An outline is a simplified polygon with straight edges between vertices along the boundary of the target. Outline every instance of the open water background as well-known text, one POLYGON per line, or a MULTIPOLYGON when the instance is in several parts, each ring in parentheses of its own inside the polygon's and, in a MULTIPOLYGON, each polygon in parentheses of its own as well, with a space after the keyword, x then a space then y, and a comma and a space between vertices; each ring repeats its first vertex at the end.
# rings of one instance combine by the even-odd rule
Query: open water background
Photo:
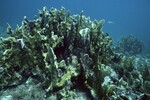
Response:
POLYGON ((75 14, 79 14, 82 10, 86 16, 89 16, 92 20, 95 19, 99 20, 104 18, 106 22, 105 22, 103 31, 109 33, 111 37, 112 37, 114 41, 118 40, 123 36, 125 36, 129 34, 132 34, 145 43, 146 47, 146 48, 150 48, 150 0, 1 0, 0 3, 0 28, 1 36, 5 36, 4 31, 5 33, 6 27, 6 23, 9 23, 14 29, 18 23, 20 26, 24 16, 27 16, 27 18, 32 20, 34 16, 34 15, 38 15, 38 9, 42 9, 45 5, 49 10, 52 6, 58 9, 60 9, 62 6, 71 11, 71 15, 75 14))

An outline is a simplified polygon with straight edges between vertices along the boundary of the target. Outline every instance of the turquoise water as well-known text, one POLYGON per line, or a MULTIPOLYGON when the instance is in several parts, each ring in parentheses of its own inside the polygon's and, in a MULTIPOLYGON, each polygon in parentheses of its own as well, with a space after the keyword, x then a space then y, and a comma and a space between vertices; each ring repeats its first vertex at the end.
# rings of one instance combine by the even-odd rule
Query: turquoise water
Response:
POLYGON ((148 47, 150 43, 149 36, 150 38, 150 5, 149 7, 150 1, 148 0, 31 0, 1 0, 0 7, 0 13, 1 11, 0 18, 0 30, 5 31, 6 25, 6 23, 10 23, 14 29, 18 23, 20 25, 22 20, 24 16, 26 16, 30 19, 34 19, 33 18, 34 15, 38 15, 38 9, 42 9, 44 5, 48 8, 54 7, 58 9, 60 9, 63 5, 66 9, 70 10, 71 14, 77 14, 81 12, 83 9, 83 11, 86 16, 90 16, 91 19, 96 19, 100 20, 101 19, 105 19, 104 29, 103 30, 111 35, 111 37, 115 40, 119 40, 121 36, 125 36, 129 34, 132 34, 145 42, 145 43, 148 47))

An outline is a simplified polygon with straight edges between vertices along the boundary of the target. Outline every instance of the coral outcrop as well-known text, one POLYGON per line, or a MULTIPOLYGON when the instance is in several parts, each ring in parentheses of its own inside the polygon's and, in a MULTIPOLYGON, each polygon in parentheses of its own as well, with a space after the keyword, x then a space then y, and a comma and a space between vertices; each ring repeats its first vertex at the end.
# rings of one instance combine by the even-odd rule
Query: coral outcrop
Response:
POLYGON ((73 94, 69 91, 76 91, 82 87, 89 92, 92 98, 101 98, 103 93, 101 92, 102 90, 101 84, 103 80, 101 73, 101 68, 102 64, 107 64, 111 58, 109 54, 111 50, 110 47, 112 43, 112 39, 107 34, 102 31, 104 20, 97 21, 97 20, 92 21, 81 13, 80 15, 76 15, 70 16, 69 12, 62 7, 60 11, 53 8, 48 11, 45 6, 43 9, 39 11, 39 17, 33 20, 29 20, 25 16, 20 28, 18 25, 15 31, 12 30, 10 25, 8 25, 7 32, 10 36, 7 38, 1 38, 0 47, 2 51, 0 62, 2 71, 1 72, 0 88, 5 89, 11 87, 15 87, 25 82, 30 77, 37 80, 41 83, 42 88, 46 90, 48 95, 52 95, 57 91, 58 99, 67 98, 73 99, 73 94))
POLYGON ((136 37, 132 35, 127 35, 129 36, 126 36, 120 39, 122 40, 119 42, 119 45, 117 49, 120 51, 118 52, 126 53, 132 55, 134 55, 141 54, 144 48, 144 43, 140 40, 136 38, 136 37))
MULTIPOLYGON (((111 37, 106 33, 102 31, 104 20, 96 21, 98 20, 91 20, 82 13, 79 15, 70 15, 69 11, 62 7, 59 11, 58 9, 52 8, 48 11, 45 6, 43 9, 39 11, 39 16, 33 20, 29 20, 25 16, 21 26, 17 26, 16 30, 12 30, 11 26, 8 23, 7 33, 10 37, 4 38, 1 37, 0 44, 0 91, 4 91, 6 90, 9 94, 9 96, 4 92, 2 98, 15 98, 27 99, 31 98, 37 100, 37 98, 42 98, 46 100, 52 99, 55 100, 75 100, 79 99, 88 100, 125 100, 149 98, 149 88, 150 84, 149 77, 145 77, 150 74, 149 65, 149 61, 139 60, 135 57, 129 56, 123 55, 125 54, 116 53, 111 49, 112 41, 111 37), (24 88, 27 87, 27 89, 22 93, 17 91, 22 91, 20 87, 24 88), (144 63, 143 67, 139 69, 139 63, 144 63), (12 90, 16 91, 17 94, 11 93, 12 90), (5 89, 13 89, 9 91, 5 89), (27 96, 21 96, 23 95, 29 95, 27 96)), ((122 46, 124 47, 127 45, 123 44, 129 41, 132 43, 137 42, 131 45, 135 47, 138 46, 138 51, 128 50, 124 50, 133 53, 131 54, 136 54, 141 52, 143 47, 142 43, 134 38, 129 38, 129 40, 125 38, 123 41, 122 46)), ((130 46, 126 48, 134 48, 130 46)))

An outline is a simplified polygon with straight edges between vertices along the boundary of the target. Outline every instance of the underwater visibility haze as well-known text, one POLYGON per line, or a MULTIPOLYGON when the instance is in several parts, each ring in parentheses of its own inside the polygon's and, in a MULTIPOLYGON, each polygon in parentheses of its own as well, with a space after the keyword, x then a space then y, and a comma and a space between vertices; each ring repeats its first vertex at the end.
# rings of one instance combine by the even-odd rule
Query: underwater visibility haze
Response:
POLYGON ((0 7, 0 63, 0 100, 150 100, 150 25, 150 0, 80 0, 14 0, 1 0, 0 7))
POLYGON ((100 20, 101 19, 105 19, 106 21, 105 25, 104 30, 110 34, 113 38, 118 40, 121 36, 125 36, 127 34, 133 34, 135 35, 146 42, 150 42, 149 39, 150 29, 149 31, 150 22, 149 17, 150 19, 150 5, 149 7, 150 1, 148 0, 125 0, 127 1, 121 0, 112 0, 114 1, 106 0, 96 0, 92 1, 88 0, 78 0, 74 1, 62 0, 33 0, 32 2, 29 0, 23 1, 17 0, 13 1, 7 0, 2 0, 0 5, 0 9, 2 13, 0 15, 0 26, 6 28, 6 23, 10 23, 15 29, 16 24, 21 24, 22 18, 23 20, 23 16, 27 16, 29 19, 33 19, 34 15, 38 15, 38 9, 42 9, 45 5, 48 9, 52 7, 59 9, 63 6, 67 9, 70 10, 71 14, 77 14, 81 12, 83 9, 84 14, 92 19, 96 19, 100 20), (109 22, 113 22, 114 23, 109 23, 109 22))

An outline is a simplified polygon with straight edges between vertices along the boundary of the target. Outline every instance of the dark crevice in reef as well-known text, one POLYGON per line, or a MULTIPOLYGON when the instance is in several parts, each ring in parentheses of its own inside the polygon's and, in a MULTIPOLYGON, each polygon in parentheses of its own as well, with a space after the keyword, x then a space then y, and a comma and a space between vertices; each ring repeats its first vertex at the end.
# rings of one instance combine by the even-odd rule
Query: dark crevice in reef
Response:
POLYGON ((71 80, 72 84, 73 82, 73 86, 71 88, 72 90, 75 89, 78 91, 85 93, 89 100, 95 100, 91 93, 89 87, 88 89, 85 83, 86 79, 84 76, 84 73, 82 68, 80 74, 78 77, 72 77, 71 80))

